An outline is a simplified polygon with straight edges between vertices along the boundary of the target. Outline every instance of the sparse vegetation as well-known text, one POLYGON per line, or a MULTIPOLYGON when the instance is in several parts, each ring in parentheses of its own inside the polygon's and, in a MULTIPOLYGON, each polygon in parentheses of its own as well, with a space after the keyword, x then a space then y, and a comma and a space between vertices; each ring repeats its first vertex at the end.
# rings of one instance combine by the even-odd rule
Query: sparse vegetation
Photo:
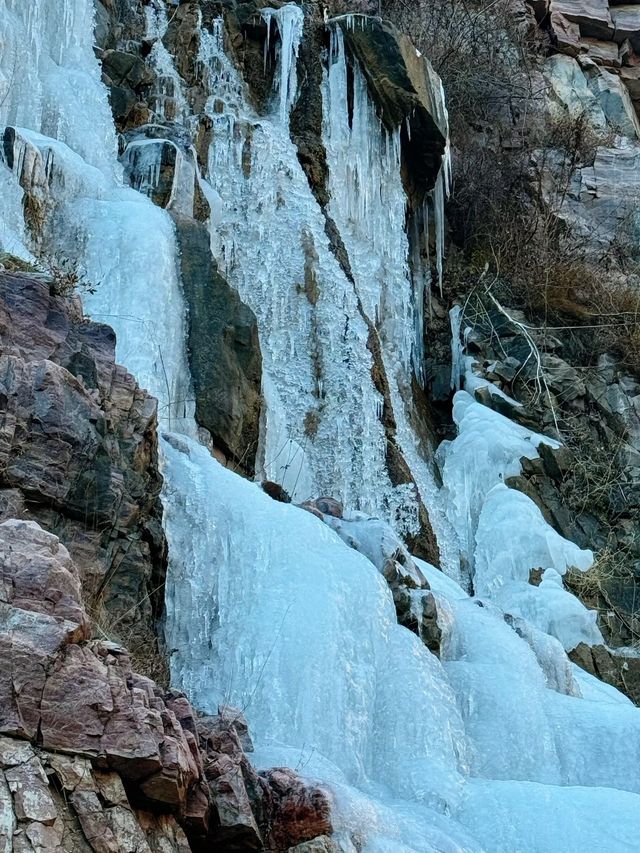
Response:
POLYGON ((39 272, 38 268, 33 264, 9 253, 0 253, 0 267, 4 268, 7 272, 39 272))
POLYGON ((97 598, 89 609, 93 636, 97 639, 105 640, 123 647, 129 652, 133 671, 151 679, 162 687, 168 687, 170 679, 168 658, 159 647, 159 643, 148 618, 142 620, 136 619, 136 611, 145 602, 140 602, 133 610, 129 610, 117 617, 105 609, 101 601, 97 598))
POLYGON ((8 253, 0 253, 0 266, 9 272, 33 273, 47 276, 50 280, 50 290, 52 295, 64 297, 68 297, 77 292, 81 293, 96 293, 96 287, 80 269, 76 263, 68 258, 58 262, 55 258, 44 254, 40 256, 36 262, 29 262, 8 253))

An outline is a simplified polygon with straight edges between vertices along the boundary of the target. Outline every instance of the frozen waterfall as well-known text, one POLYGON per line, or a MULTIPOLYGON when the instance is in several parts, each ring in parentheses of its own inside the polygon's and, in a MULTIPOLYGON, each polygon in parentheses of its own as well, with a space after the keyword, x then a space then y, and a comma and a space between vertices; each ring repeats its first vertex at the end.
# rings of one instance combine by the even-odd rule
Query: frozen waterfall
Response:
MULTIPOLYGON (((266 410, 262 473, 283 483, 299 499, 324 491, 341 497, 349 509, 381 514, 405 529, 416 520, 412 489, 393 486, 386 471, 386 436, 379 417, 383 401, 371 378, 370 322, 379 336, 397 424, 397 439, 432 518, 446 566, 455 576, 460 548, 480 594, 472 598, 450 577, 422 562, 441 614, 443 638, 440 660, 397 622, 391 593, 378 569, 317 518, 297 507, 274 502, 255 485, 219 465, 196 440, 175 235, 171 219, 141 191, 124 187, 107 96, 92 48, 91 0, 0 0, 0 120, 16 129, 11 148, 12 169, 0 159, 0 250, 26 257, 43 250, 72 259, 97 289, 85 299, 89 312, 118 331, 118 357, 160 401, 165 515, 171 562, 166 591, 168 640, 174 681, 204 710, 226 701, 245 709, 264 765, 286 763, 331 785, 336 805, 336 837, 345 853, 514 853, 623 853, 637 848, 640 831, 640 712, 625 697, 570 665, 563 648, 600 639, 592 615, 560 585, 566 566, 587 569, 593 556, 558 536, 504 480, 546 439, 484 408, 462 389, 454 400, 458 437, 438 450, 444 485, 439 490, 415 437, 408 412, 418 310, 409 272, 398 135, 382 130, 359 66, 354 66, 353 122, 347 122, 345 50, 334 30, 323 84, 324 136, 330 170, 331 210, 350 260, 354 280, 348 279, 328 243, 323 213, 312 195, 289 135, 288 116, 296 96, 296 59, 302 31, 302 11, 294 4, 261 12, 280 48, 272 113, 259 116, 249 104, 242 79, 225 52, 222 21, 201 34, 199 60, 210 92, 206 110, 214 131, 205 175, 217 211, 210 224, 212 249, 230 282, 257 316, 263 355, 266 410), (23 188, 37 192, 48 214, 40 235, 31 235, 21 216, 23 188), (539 588, 526 583, 531 567, 547 569, 539 588)), ((163 119, 189 129, 190 109, 170 54, 159 40, 167 23, 164 3, 156 0, 146 10, 152 62, 160 73, 155 97, 163 119)), ((442 204, 449 167, 445 156, 435 203, 442 204)))

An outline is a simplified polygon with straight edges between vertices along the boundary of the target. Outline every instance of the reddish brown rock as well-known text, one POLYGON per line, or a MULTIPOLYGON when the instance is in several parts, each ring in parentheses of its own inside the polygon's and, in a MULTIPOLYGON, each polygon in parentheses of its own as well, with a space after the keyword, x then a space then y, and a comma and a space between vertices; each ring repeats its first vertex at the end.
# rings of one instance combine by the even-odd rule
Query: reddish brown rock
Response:
POLYGON ((138 784, 142 797, 180 813, 185 808, 189 789, 200 780, 201 770, 193 733, 183 729, 172 710, 165 704, 162 692, 151 680, 133 673, 128 652, 114 644, 102 641, 86 642, 88 619, 82 604, 76 568, 59 540, 32 522, 8 521, 0 525, 0 569, 3 621, 0 630, 0 649, 5 665, 0 676, 0 732, 39 740, 46 749, 58 750, 93 759, 99 765, 117 770, 126 781, 138 784))
POLYGON ((277 483, 266 480, 261 483, 262 490, 277 502, 290 503, 291 499, 289 495, 283 487, 277 483))
POLYGON ((86 617, 81 601, 81 591, 78 573, 67 551, 54 536, 45 532, 34 522, 11 520, 0 525, 0 600, 15 607, 45 614, 75 622, 88 629, 86 617))
POLYGON ((156 401, 139 388, 131 375, 115 363, 115 334, 109 327, 84 320, 78 299, 54 295, 52 279, 33 274, 0 271, 0 518, 17 517, 34 520, 62 538, 80 572, 86 595, 98 594, 108 613, 122 617, 122 627, 133 627, 152 644, 153 607, 161 606, 165 561, 165 541, 160 522, 162 510, 159 500, 161 481, 157 468, 156 401))
POLYGON ((237 719, 243 729, 246 724, 239 711, 234 713, 203 718, 200 722, 200 743, 204 758, 204 771, 211 799, 215 805, 211 833, 217 844, 225 844, 227 850, 261 850, 264 845, 258 822, 262 817, 261 810, 262 790, 258 776, 245 755, 235 725, 237 719), (254 814, 255 806, 258 814, 254 814))
POLYGON ((287 768, 273 768, 263 775, 273 795, 271 806, 270 827, 270 834, 276 849, 287 848, 323 835, 331 835, 333 831, 331 820, 331 797, 327 790, 318 786, 308 784, 293 771, 287 768))
POLYGON ((305 501, 301 506, 314 514, 322 516, 326 515, 340 519, 343 518, 343 504, 334 498, 328 496, 324 496, 311 500, 305 501))

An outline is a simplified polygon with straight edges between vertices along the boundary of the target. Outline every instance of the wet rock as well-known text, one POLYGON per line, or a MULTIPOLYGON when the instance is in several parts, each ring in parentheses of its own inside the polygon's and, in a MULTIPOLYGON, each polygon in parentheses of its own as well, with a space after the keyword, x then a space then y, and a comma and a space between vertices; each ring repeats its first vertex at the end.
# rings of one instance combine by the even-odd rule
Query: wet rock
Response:
POLYGON ((121 135, 121 161, 124 166, 126 178, 132 187, 145 194, 156 204, 180 216, 205 222, 211 214, 211 208, 203 192, 193 148, 192 136, 182 128, 168 126, 164 124, 146 124, 121 135))
POLYGON ((610 649, 605 646, 590 646, 582 643, 569 653, 569 658, 583 669, 626 694, 636 705, 640 705, 640 658, 610 649))
POLYGON ((281 485, 271 481, 264 481, 260 484, 263 491, 275 500, 284 503, 290 503, 291 499, 289 495, 281 485))
POLYGON ((244 471, 253 473, 258 442, 261 401, 262 362, 255 316, 218 272, 211 253, 208 228, 193 220, 175 217, 180 254, 181 276, 188 307, 188 351, 196 398, 196 419, 211 435, 214 443, 244 471))
POLYGON ((425 577, 412 558, 406 546, 388 523, 378 518, 369 517, 361 513, 355 513, 348 519, 335 517, 331 515, 323 515, 323 520, 336 531, 346 544, 363 554, 376 566, 380 572, 394 578, 402 578, 401 582, 414 588, 422 588, 427 586, 425 577))
POLYGON ((413 591, 402 585, 394 585, 392 589, 399 624, 416 634, 430 651, 438 656, 440 655, 443 639, 443 629, 441 624, 438 604, 433 593, 427 590, 413 591))

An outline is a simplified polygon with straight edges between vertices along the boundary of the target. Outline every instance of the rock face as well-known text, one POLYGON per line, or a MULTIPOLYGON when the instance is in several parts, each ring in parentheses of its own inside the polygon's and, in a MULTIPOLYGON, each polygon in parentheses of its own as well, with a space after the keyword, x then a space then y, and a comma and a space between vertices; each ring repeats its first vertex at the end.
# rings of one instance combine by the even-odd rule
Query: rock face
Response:
POLYGON ((55 283, 40 276, 0 271, 0 517, 32 518, 62 538, 80 569, 86 595, 92 600, 92 608, 103 608, 148 642, 153 642, 153 618, 160 608, 165 566, 165 541, 161 526, 160 477, 157 469, 156 404, 114 360, 115 337, 111 328, 84 320, 78 302, 51 294, 55 283))
POLYGON ((569 654, 570 659, 584 669, 627 695, 635 704, 640 705, 640 659, 634 656, 628 656, 623 653, 614 651, 604 646, 596 646, 590 647, 585 644, 581 644, 569 654))
POLYGON ((636 101, 640 96, 638 89, 638 54, 640 50, 640 10, 634 4, 621 4, 608 0, 528 0, 542 26, 549 29, 556 49, 569 56, 592 61, 596 66, 609 68, 620 82, 628 87, 631 97, 636 101))
POLYGON ((274 769, 258 776, 244 752, 253 748, 241 712, 223 707, 217 717, 199 719, 184 696, 174 691, 164 691, 150 679, 134 673, 127 650, 107 640, 90 641, 90 621, 82 601, 79 572, 60 540, 33 521, 11 519, 0 524, 0 654, 3 664, 0 680, 0 834, 6 849, 111 853, 127 850, 185 853, 190 849, 259 850, 279 851, 332 833, 328 792, 307 783, 289 769, 274 769))
POLYGON ((382 120, 391 131, 401 126, 405 174, 411 176, 412 189, 420 195, 433 188, 441 163, 447 135, 446 116, 438 114, 437 88, 440 84, 428 61, 418 53, 408 37, 398 32, 394 27, 378 18, 357 15, 338 19, 348 49, 360 63, 368 82, 370 91, 377 102, 382 120))
POLYGON ((163 853, 167 851, 186 853, 191 849, 184 833, 172 815, 159 815, 133 808, 118 773, 94 769, 87 759, 51 753, 12 738, 0 737, 0 806, 3 817, 0 839, 4 850, 45 851, 49 853, 117 853, 133 850, 143 853, 163 853))
POLYGON ((252 474, 258 443, 261 402, 262 365, 256 317, 217 271, 211 254, 209 231, 204 225, 193 220, 175 217, 175 221, 181 256, 181 276, 188 307, 188 341, 190 362, 196 397, 196 416, 198 423, 211 433, 214 444, 243 469, 252 474))
POLYGON ((189 789, 199 777, 198 755, 192 735, 184 731, 153 681, 133 673, 126 650, 108 641, 89 641, 89 620, 82 603, 78 571, 58 538, 32 521, 9 520, 0 524, 0 553, 2 577, 2 659, 8 665, 3 669, 0 691, 0 733, 40 743, 46 749, 73 753, 95 761, 101 768, 119 771, 123 779, 138 784, 142 792, 153 800, 181 810, 185 806, 189 789))

